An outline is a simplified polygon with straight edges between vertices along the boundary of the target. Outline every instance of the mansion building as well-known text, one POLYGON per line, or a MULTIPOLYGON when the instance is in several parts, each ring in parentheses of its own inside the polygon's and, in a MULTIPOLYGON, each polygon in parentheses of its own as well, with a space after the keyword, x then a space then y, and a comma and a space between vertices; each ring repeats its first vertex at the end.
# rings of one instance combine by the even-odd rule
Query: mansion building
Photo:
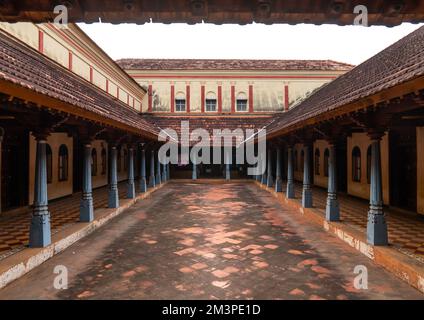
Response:
POLYGON ((301 197, 303 208, 314 207, 314 191, 319 190, 327 195, 323 205, 327 221, 340 221, 338 194, 369 202, 368 210, 361 211, 367 227, 367 240, 370 245, 387 245, 389 241, 385 210, 392 207, 403 216, 422 217, 424 209, 424 26, 358 66, 327 60, 216 60, 126 59, 114 61, 74 23, 63 29, 53 24, 13 23, 0 23, 0 79, 1 193, 0 218, 5 236, 0 238, 0 254, 23 246, 46 247, 51 243, 51 233, 67 223, 92 222, 97 208, 119 208, 121 199, 134 199, 137 195, 172 179, 254 179, 289 198, 301 197), (267 129, 266 172, 260 176, 248 177, 246 164, 198 165, 161 163, 157 152, 163 143, 157 139, 161 130, 169 128, 179 132, 182 121, 189 121, 191 130, 201 128, 211 132, 215 129, 267 129), (60 202, 79 199, 76 209, 64 215, 60 202), (18 225, 14 221, 20 216, 31 217, 18 225))

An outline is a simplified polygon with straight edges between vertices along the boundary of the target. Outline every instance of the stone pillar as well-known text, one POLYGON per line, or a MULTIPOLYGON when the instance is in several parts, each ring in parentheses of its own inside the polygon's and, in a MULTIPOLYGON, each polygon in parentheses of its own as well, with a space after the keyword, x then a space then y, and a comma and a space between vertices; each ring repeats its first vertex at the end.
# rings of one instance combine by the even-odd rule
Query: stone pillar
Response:
POLYGON ((155 157, 154 150, 151 151, 150 168, 149 185, 148 184, 149 188, 153 188, 156 186, 155 177, 155 157))
POLYGON ((146 157, 144 148, 142 148, 141 151, 141 157, 140 162, 141 160, 140 167, 140 173, 139 184, 140 192, 144 192, 143 193, 147 191, 146 174, 146 157))
POLYGON ((161 178, 161 163, 159 158, 159 154, 158 152, 157 160, 157 164, 156 171, 157 169, 156 176, 156 185, 160 185, 162 183, 161 178))
POLYGON ((310 155, 310 149, 308 145, 304 145, 304 171, 303 180, 302 201, 302 206, 305 208, 310 208, 313 206, 313 202, 311 184, 311 180, 310 155))
POLYGON ((225 150, 226 154, 225 153, 226 158, 225 171, 225 178, 227 181, 231 180, 230 161, 231 151, 225 150))
POLYGON ((380 142, 383 134, 370 134, 371 142, 371 171, 370 200, 370 205, 368 214, 367 231, 367 242, 373 245, 388 245, 388 237, 387 226, 383 209, 383 199, 382 180, 381 159, 380 142))
POLYGON ((35 180, 34 187, 34 200, 32 216, 30 227, 30 233, 29 246, 32 248, 45 247, 51 244, 50 214, 48 210, 47 176, 47 165, 46 152, 47 134, 35 135, 37 145, 36 150, 35 180))
POLYGON ((279 148, 277 148, 276 155, 276 174, 275 187, 275 191, 278 192, 282 192, 282 183, 281 164, 281 149, 279 148))
POLYGON ((192 180, 197 180, 197 168, 196 161, 196 157, 194 154, 194 158, 192 162, 192 180))
POLYGON ((336 162, 335 145, 331 143, 329 147, 328 180, 328 192, 326 206, 326 221, 339 221, 340 219, 339 205, 337 197, 337 193, 336 166, 336 162))
POLYGON ((92 173, 91 168, 92 150, 92 145, 88 142, 83 144, 83 169, 82 190, 82 194, 80 202, 80 222, 90 222, 94 220, 93 206, 92 187, 92 173))
POLYGON ((295 198, 294 181, 294 175, 293 156, 293 151, 292 147, 288 147, 288 158, 287 165, 288 163, 287 178, 286 197, 289 199, 293 199, 295 198))
POLYGON ((128 169, 127 173, 128 175, 127 188, 127 198, 130 199, 134 199, 135 197, 135 193, 134 174, 134 150, 133 146, 129 146, 128 151, 128 166, 127 164, 128 169))
POLYGON ((110 169, 110 184, 109 188, 108 207, 111 208, 118 208, 119 206, 119 196, 118 187, 117 166, 117 154, 118 150, 116 145, 112 145, 111 148, 110 162, 111 162, 109 167, 110 169))
POLYGON ((272 165, 272 151, 270 148, 268 151, 268 163, 267 168, 268 166, 267 173, 267 187, 273 187, 274 183, 272 174, 273 170, 272 165))
POLYGON ((170 164, 169 163, 165 166, 167 166, 167 172, 166 170, 167 176, 167 181, 171 180, 170 179, 170 164))
POLYGON ((264 167, 265 165, 265 169, 261 177, 261 184, 266 185, 267 185, 267 169, 266 154, 266 150, 261 156, 261 162, 262 160, 264 167))
POLYGON ((162 178, 162 182, 166 182, 167 180, 167 164, 163 164, 162 178))

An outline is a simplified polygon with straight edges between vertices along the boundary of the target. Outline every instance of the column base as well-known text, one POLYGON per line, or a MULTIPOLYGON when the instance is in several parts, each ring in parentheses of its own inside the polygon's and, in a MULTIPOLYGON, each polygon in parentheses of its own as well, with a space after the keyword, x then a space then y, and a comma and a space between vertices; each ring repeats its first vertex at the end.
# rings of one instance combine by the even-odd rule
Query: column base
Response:
POLYGON ((50 218, 50 214, 48 211, 44 214, 40 215, 32 216, 30 228, 30 232, 29 247, 34 248, 42 248, 47 246, 51 244, 51 237, 50 218))
POLYGON ((327 198, 326 209, 326 220, 329 221, 339 221, 340 219, 340 215, 339 204, 337 199, 333 199, 327 198))
POLYGON ((282 192, 282 180, 281 178, 277 178, 275 184, 275 192, 282 192))
POLYGON ((295 186, 293 182, 289 182, 287 183, 286 192, 286 197, 289 199, 294 199, 295 197, 295 186))
POLYGON ((135 187, 134 182, 128 182, 127 185, 127 198, 130 199, 134 199, 135 197, 135 187))
POLYGON ((305 208, 312 208, 313 206, 312 190, 310 189, 303 189, 302 194, 302 207, 305 208))
POLYGON ((156 185, 155 177, 154 176, 150 176, 149 178, 149 182, 148 187, 150 188, 154 188, 156 185))
POLYGON ((94 220, 94 216, 93 201, 92 197, 89 198, 81 199, 80 204, 80 222, 90 222, 94 220))
POLYGON ((372 209, 368 212, 367 233, 367 242, 372 245, 379 246, 384 246, 388 245, 388 237, 387 226, 385 218, 385 215, 381 213, 377 214, 373 213, 372 209))
POLYGON ((141 178, 139 182, 140 193, 141 192, 143 193, 147 191, 147 185, 146 180, 145 178, 141 178))
POLYGON ((113 189, 115 190, 109 190, 108 201, 108 207, 111 208, 118 208, 119 206, 119 198, 118 189, 113 189))
POLYGON ((271 187, 270 188, 274 186, 273 176, 272 178, 272 176, 268 176, 267 179, 267 187, 271 187))

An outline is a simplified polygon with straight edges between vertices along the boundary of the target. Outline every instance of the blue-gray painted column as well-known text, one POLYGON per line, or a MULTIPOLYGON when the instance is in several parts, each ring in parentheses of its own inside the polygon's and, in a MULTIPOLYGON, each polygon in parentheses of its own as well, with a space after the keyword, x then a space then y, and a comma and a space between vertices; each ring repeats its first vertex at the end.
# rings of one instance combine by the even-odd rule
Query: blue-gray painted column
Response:
POLYGON ((36 136, 37 145, 36 150, 35 181, 34 184, 34 204, 30 228, 30 235, 29 246, 33 248, 40 247, 47 247, 51 242, 50 215, 48 208, 47 179, 46 141, 47 137, 46 135, 36 136))
POLYGON ((289 199, 293 199, 295 198, 294 185, 294 175, 293 156, 293 151, 292 147, 288 147, 288 157, 287 162, 288 166, 287 175, 286 197, 289 199))
POLYGON ((308 145, 304 145, 304 169, 303 180, 302 201, 302 206, 305 208, 310 208, 313 206, 313 202, 311 184, 311 180, 310 155, 310 149, 308 145))
POLYGON ((370 176, 371 174, 370 197, 370 203, 368 215, 367 230, 367 242, 373 245, 388 245, 388 239, 387 226, 383 209, 382 173, 381 170, 381 159, 380 142, 382 134, 371 136, 371 169, 370 176))
POLYGON ((156 171, 157 169, 156 176, 156 185, 160 185, 162 183, 161 178, 161 164, 159 156, 159 154, 158 152, 157 159, 157 164, 156 171))
POLYGON ((337 197, 337 190, 336 167, 336 159, 335 148, 334 144, 330 144, 329 149, 328 175, 328 190, 326 206, 326 221, 340 221, 339 203, 337 197))
POLYGON ((171 180, 170 179, 170 163, 169 163, 165 166, 167 166, 167 172, 166 170, 167 174, 167 181, 171 180))
POLYGON ((276 174, 275 187, 275 191, 278 192, 282 192, 282 183, 281 164, 281 149, 282 148, 278 147, 276 153, 276 174))
POLYGON ((94 220, 93 206, 92 185, 92 175, 91 168, 92 148, 90 143, 85 143, 83 146, 83 168, 82 191, 82 196, 80 202, 80 222, 90 222, 94 220))
POLYGON ((141 155, 140 162, 141 160, 140 167, 140 173, 139 184, 140 192, 145 192, 147 191, 146 174, 146 159, 145 150, 143 147, 141 150, 141 155))
POLYGON ((129 146, 128 151, 128 166, 127 164, 128 169, 127 173, 128 175, 127 188, 127 198, 130 199, 134 199, 135 197, 135 192, 134 173, 134 150, 133 146, 129 146))
POLYGON ((267 187, 273 187, 274 183, 272 173, 273 173, 272 162, 272 151, 270 148, 268 151, 268 163, 267 168, 268 166, 267 173, 267 187))
POLYGON ((156 186, 155 175, 155 157, 154 150, 151 151, 150 166, 150 170, 149 183, 148 187, 150 188, 154 188, 156 186))
POLYGON ((265 152, 261 154, 261 162, 262 162, 265 169, 261 176, 261 184, 266 185, 267 185, 267 169, 266 150, 265 152))
POLYGON ((117 167, 117 146, 113 145, 111 147, 110 164, 109 169, 110 167, 110 184, 109 188, 108 207, 111 208, 118 208, 119 206, 119 195, 118 188, 117 167))
POLYGON ((163 165, 162 178, 162 182, 166 182, 168 180, 167 177, 168 176, 167 173, 167 164, 163 164, 162 167, 163 165))
POLYGON ((197 172, 196 157, 197 156, 193 155, 194 158, 192 162, 192 180, 197 180, 197 172))
POLYGON ((226 150, 225 153, 226 151, 225 171, 225 179, 227 180, 231 180, 230 161, 230 159, 231 151, 226 150))

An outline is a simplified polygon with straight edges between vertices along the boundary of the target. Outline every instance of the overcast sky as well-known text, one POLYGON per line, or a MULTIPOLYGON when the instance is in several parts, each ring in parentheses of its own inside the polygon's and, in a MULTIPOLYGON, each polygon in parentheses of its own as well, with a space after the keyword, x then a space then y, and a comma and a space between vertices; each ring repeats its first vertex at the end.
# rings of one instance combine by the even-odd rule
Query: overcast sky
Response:
POLYGON ((404 24, 395 28, 381 27, 369 27, 324 25, 320 26, 310 25, 270 25, 254 24, 242 26, 236 25, 224 25, 200 24, 196 25, 178 24, 168 25, 153 23, 143 25, 127 24, 114 25, 102 23, 90 24, 92 25, 78 24, 82 29, 104 50, 114 59, 127 58, 216 58, 243 59, 328 59, 355 64, 359 64, 422 25, 404 24))

